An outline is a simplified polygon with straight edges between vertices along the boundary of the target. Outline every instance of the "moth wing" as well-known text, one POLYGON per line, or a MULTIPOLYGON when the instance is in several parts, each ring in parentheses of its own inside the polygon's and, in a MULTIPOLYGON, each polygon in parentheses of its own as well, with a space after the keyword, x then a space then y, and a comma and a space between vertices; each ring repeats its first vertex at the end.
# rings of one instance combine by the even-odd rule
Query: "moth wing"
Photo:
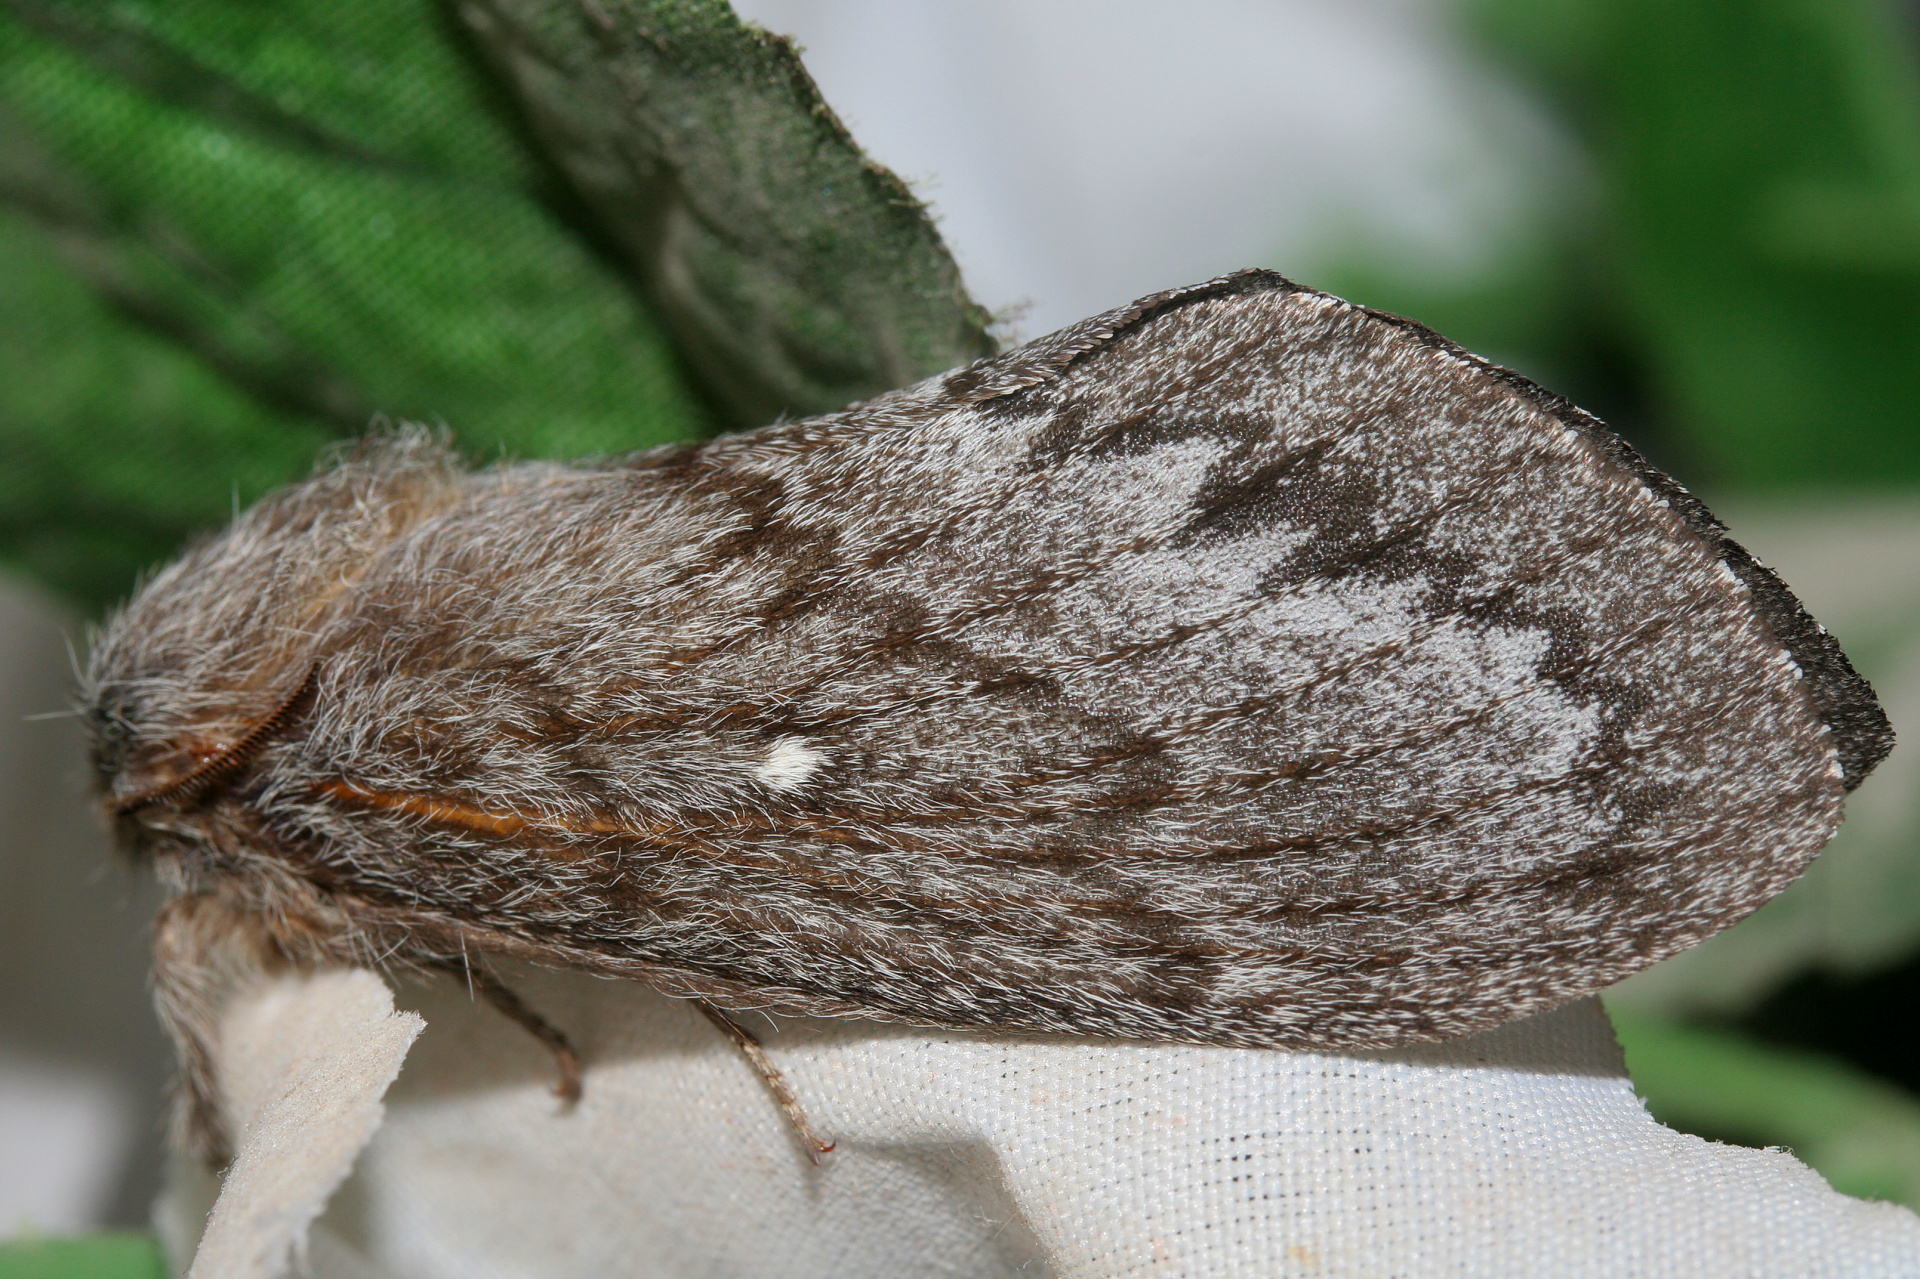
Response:
MULTIPOLYGON (((1411 325, 1254 272, 1146 300, 1005 355, 838 414, 541 483, 495 479, 408 555, 436 563, 459 603, 459 665, 431 618, 384 600, 378 571, 333 642, 341 653, 379 644, 423 681, 411 734, 432 793, 403 801, 322 724, 308 753, 311 789, 341 778, 313 824, 338 842, 381 839, 380 824, 434 841, 407 900, 504 948, 731 998, 937 1024, 1246 1045, 1377 1046, 1462 1034, 1599 989, 1740 919, 1786 885, 1834 832, 1845 793, 1891 745, 1883 716, 1834 643, 1691 497, 1577 409, 1411 325), (464 547, 478 528, 498 529, 479 587, 461 592, 464 547)), ((328 724, 355 723, 350 680, 339 679, 328 724)))

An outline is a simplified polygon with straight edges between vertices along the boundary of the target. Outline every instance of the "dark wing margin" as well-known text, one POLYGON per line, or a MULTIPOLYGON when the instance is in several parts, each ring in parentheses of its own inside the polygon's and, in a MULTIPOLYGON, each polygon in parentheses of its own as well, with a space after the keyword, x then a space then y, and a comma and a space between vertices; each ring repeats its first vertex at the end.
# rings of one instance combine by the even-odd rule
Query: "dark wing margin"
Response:
POLYGON ((1044 381, 1133 328, 1171 310, 1200 301, 1271 293, 1308 294, 1348 307, 1396 329, 1421 346, 1435 348, 1495 379, 1590 443, 1634 475, 1683 520, 1748 589, 1756 612, 1798 665, 1821 720, 1831 732, 1847 790, 1854 790, 1893 749, 1893 729, 1870 684, 1857 672, 1835 638, 1805 608, 1780 577, 1729 536, 1727 527, 1694 494, 1654 465, 1595 416, 1523 376, 1476 355, 1415 320, 1356 304, 1304 287, 1271 270, 1254 268, 1157 294, 1087 320, 995 360, 985 360, 949 375, 943 389, 966 402, 979 402, 1012 394, 1044 381))
POLYGON ((1708 544, 1749 590, 1756 610, 1799 666, 1820 716, 1833 735, 1847 790, 1854 790, 1889 753, 1895 743, 1892 727, 1869 683, 1859 675, 1834 637, 1809 613, 1781 578, 1730 537, 1726 526, 1690 491, 1646 460, 1632 446, 1586 412, 1508 370, 1487 365, 1503 379, 1633 472, 1708 544))

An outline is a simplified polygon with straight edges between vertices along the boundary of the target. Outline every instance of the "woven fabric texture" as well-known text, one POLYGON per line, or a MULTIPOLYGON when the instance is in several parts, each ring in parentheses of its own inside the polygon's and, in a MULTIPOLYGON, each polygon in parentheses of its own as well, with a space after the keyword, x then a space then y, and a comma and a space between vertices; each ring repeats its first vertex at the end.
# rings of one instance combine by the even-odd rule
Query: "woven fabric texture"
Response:
MULTIPOLYGON (((513 977, 531 1003, 576 1034, 589 1062, 585 1101, 565 1113, 549 1092, 553 1066, 531 1039, 448 980, 401 991, 429 1024, 387 1100, 387 1118, 313 1232, 307 1261, 314 1279, 648 1276, 876 1279, 906 1276, 1372 1276, 1896 1276, 1920 1273, 1920 1218, 1902 1208, 1841 1197, 1788 1153, 1714 1144, 1658 1126, 1636 1099, 1602 1009, 1591 1000, 1453 1044, 1374 1054, 1330 1055, 946 1034, 858 1023, 754 1020, 819 1127, 841 1142, 822 1167, 810 1166, 757 1075, 698 1012, 634 984, 526 971, 513 977)), ((272 1156, 298 1165, 306 1153, 283 1145, 272 1156)), ((207 1279, 256 1279, 233 1269, 207 1279)))

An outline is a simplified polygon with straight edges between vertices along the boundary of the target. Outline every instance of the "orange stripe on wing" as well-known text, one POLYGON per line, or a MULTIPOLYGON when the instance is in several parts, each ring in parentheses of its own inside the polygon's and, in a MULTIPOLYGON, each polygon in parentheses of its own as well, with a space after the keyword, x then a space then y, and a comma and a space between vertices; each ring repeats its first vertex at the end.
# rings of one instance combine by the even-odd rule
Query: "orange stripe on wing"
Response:
POLYGON ((535 831, 563 830, 584 833, 570 824, 551 820, 537 822, 519 813, 492 811, 445 798, 378 790, 336 780, 320 783, 315 789, 324 794, 375 808, 404 813, 434 823, 455 825, 480 833, 507 836, 535 831))
POLYGON ((531 815, 516 811, 489 808, 445 797, 382 790, 339 779, 316 783, 315 792, 371 808, 408 815, 429 823, 455 827, 478 834, 537 842, 541 851, 572 861, 588 856, 587 851, 569 844, 567 836, 615 836, 667 851, 720 853, 710 842, 677 825, 662 822, 638 825, 603 819, 573 820, 553 815, 531 815))
POLYGON ((828 842, 872 843, 874 835, 829 819, 792 816, 777 817, 744 812, 700 814, 698 827, 691 827, 684 821, 661 821, 639 824, 600 819, 582 821, 551 815, 529 815, 519 811, 488 808, 444 797, 380 790, 344 780, 317 783, 314 790, 332 797, 482 833, 508 837, 525 834, 621 836, 676 849, 700 847, 702 833, 745 835, 789 835, 828 842))

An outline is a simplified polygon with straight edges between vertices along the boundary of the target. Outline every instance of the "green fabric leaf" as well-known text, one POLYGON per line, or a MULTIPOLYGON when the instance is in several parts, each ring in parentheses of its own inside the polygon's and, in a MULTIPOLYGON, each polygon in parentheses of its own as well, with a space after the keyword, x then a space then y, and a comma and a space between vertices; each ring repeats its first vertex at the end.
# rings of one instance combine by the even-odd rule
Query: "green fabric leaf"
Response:
POLYGON ((372 412, 445 417, 474 448, 580 453, 676 437, 692 423, 661 338, 616 281, 522 187, 534 168, 488 109, 428 3, 291 3, 265 7, 238 0, 150 0, 103 10, 42 0, 9 0, 14 10, 42 20, 0 26, 0 97, 17 117, 9 131, 10 196, 52 225, 85 277, 124 308, 178 339, 265 401, 360 431, 372 412), (128 59, 108 56, 132 43, 172 55, 166 95, 142 91, 158 74, 122 79, 103 73, 128 59), (257 103, 311 104, 315 124, 294 129, 257 103))
POLYGON ((1844 1194, 1896 1201, 1920 1209, 1920 1099, 1833 1058, 1776 1048, 1734 1033, 1702 1029, 1610 1010, 1636 1086, 1656 1119, 1681 1130, 1742 1144, 1788 1147, 1844 1194))
POLYGON ((189 352, 112 312, 60 260, 46 233, 17 212, 0 208, 0 552, 12 565, 75 600, 97 608, 123 593, 139 571, 166 556, 183 537, 227 519, 234 505, 306 471, 332 435, 327 423, 275 411, 241 391, 189 352))
POLYGON ((0 555, 92 605, 125 590, 135 567, 164 557, 187 533, 225 520, 233 501, 305 472, 325 439, 362 432, 376 413, 446 422, 474 454, 574 456, 627 450, 696 433, 704 423, 668 339, 624 279, 549 208, 544 162, 526 150, 431 0, 128 0, 110 7, 57 0, 7 0, 0 7, 0 199, 18 212, 0 223, 0 251, 13 265, 0 279, 0 367, 17 374, 0 397, 0 454, 7 501, 0 513, 0 555), (90 306, 60 281, 79 278, 108 306, 90 306))
POLYGON ((788 41, 740 22, 721 0, 462 0, 454 10, 525 109, 527 120, 657 303, 691 362, 736 426, 757 426, 779 415, 826 411, 991 353, 984 315, 968 298, 926 211, 897 177, 865 157, 824 102, 788 41))

